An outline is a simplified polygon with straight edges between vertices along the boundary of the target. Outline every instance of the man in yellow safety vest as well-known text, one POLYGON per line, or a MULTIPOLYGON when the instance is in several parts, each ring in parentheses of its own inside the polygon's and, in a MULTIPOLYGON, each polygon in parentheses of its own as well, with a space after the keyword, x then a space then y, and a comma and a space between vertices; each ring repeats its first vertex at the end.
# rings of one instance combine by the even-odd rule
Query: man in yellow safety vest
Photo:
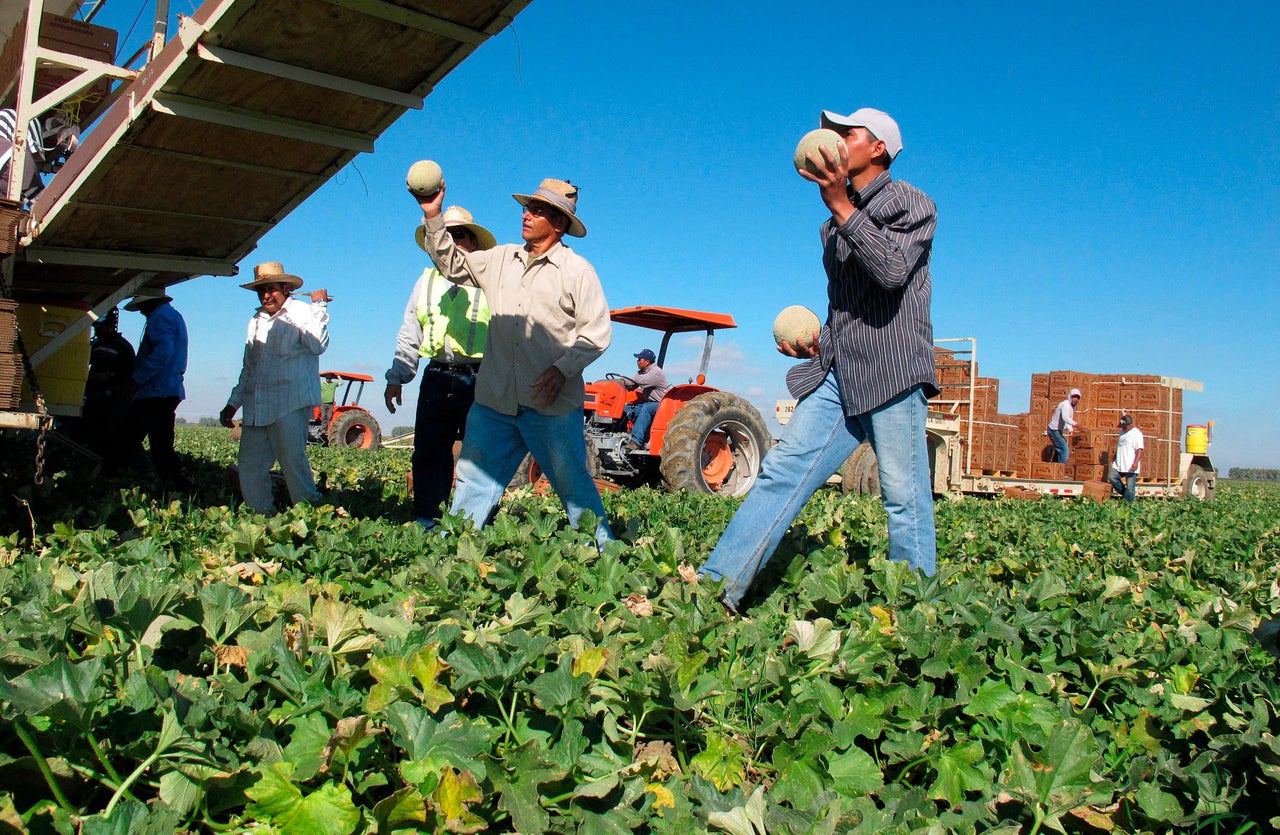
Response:
MULTIPOLYGON (((402 401, 403 385, 414 380, 421 357, 429 360, 421 382, 414 426, 414 451, 412 456, 413 506, 417 521, 427 528, 434 527, 449 496, 454 476, 453 444, 464 436, 467 415, 474 400, 476 374, 484 351, 490 314, 488 303, 480 289, 451 283, 433 265, 420 276, 410 297, 397 338, 394 360, 385 375, 387 383, 383 398, 389 411, 394 414, 402 401)), ((468 252, 491 249, 497 243, 493 234, 474 222, 470 212, 453 205, 443 212, 444 224, 458 248, 468 252)))

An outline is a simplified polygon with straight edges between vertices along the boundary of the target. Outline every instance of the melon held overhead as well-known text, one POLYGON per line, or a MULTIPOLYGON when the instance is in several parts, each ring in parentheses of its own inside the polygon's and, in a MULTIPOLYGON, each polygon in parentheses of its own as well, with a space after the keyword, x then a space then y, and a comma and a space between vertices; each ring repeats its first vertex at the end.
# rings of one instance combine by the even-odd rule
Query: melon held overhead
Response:
POLYGON ((417 197, 429 197, 435 194, 440 189, 442 181, 442 169, 437 163, 431 160, 421 160, 411 165, 406 178, 406 184, 409 191, 417 197))

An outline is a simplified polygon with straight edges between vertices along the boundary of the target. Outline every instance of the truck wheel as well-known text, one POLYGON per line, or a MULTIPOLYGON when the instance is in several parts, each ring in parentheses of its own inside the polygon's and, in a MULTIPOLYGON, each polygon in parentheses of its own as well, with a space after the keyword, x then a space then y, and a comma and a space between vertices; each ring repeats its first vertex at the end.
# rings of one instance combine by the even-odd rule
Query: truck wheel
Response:
POLYGON ((1211 485, 1207 472, 1199 465, 1191 464, 1188 470, 1183 485, 1183 495, 1205 501, 1213 500, 1214 489, 1211 485))
POLYGON ((843 493, 857 495, 880 495, 880 487, 877 460, 874 451, 869 443, 863 442, 842 465, 841 472, 843 493))
POLYGON ((726 392, 712 391, 694 397, 672 417, 667 427, 661 456, 660 469, 668 489, 736 496, 744 496, 756 482, 763 457, 771 441, 769 433, 758 411, 743 398, 726 392))
POLYGON ((329 447, 352 447, 364 449, 378 449, 381 445, 381 431, 376 419, 369 413, 361 409, 355 409, 339 413, 332 421, 328 431, 329 447))
MULTIPOLYGON (((508 485, 508 489, 536 483, 543 477, 543 471, 531 454, 526 454, 522 460, 515 474, 508 485)), ((601 466, 595 445, 591 441, 590 435, 586 433, 585 438, 587 472, 595 480, 601 477, 601 466)))

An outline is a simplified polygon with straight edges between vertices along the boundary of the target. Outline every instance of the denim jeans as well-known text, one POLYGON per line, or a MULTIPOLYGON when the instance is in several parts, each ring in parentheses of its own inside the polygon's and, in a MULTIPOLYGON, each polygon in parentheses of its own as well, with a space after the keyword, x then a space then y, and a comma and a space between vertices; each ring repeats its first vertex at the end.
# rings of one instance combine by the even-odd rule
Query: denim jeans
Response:
POLYGON ((646 443, 648 433, 659 405, 659 401, 646 401, 634 405, 634 422, 631 434, 631 438, 637 443, 642 445, 646 443))
POLYGON ((1047 434, 1053 444, 1055 452, 1055 461, 1058 463, 1067 464, 1069 455, 1069 445, 1064 435, 1060 430, 1048 429, 1047 434))
POLYGON ((708 577, 725 580, 723 592, 725 604, 736 610, 749 587, 767 563, 789 526, 815 491, 833 474, 865 439, 876 451, 883 502, 888 515, 889 559, 902 561, 930 576, 936 571, 936 539, 933 501, 926 432, 927 400, 920 386, 914 387, 874 410, 851 418, 845 416, 834 367, 816 391, 800 401, 778 444, 765 455, 760 476, 731 521, 702 570, 708 577))
POLYGON ((566 508, 570 523, 576 527, 583 510, 591 510, 597 518, 596 541, 600 547, 613 539, 599 491, 587 468, 582 412, 573 412, 563 415, 545 415, 522 406, 516 416, 505 415, 476 403, 467 417, 465 438, 457 468, 457 480, 451 513, 467 516, 479 527, 487 524, 526 453, 531 453, 566 508))
POLYGON ((421 520, 439 520, 441 508, 448 500, 454 481, 453 444, 463 437, 467 416, 474 400, 475 373, 465 374, 427 366, 422 375, 414 425, 415 441, 411 461, 413 480, 413 508, 415 517, 421 520))
POLYGON ((1136 486, 1139 475, 1135 472, 1130 472, 1122 473, 1112 470, 1110 474, 1110 482, 1114 490, 1123 497, 1125 501, 1132 502, 1136 500, 1136 486))

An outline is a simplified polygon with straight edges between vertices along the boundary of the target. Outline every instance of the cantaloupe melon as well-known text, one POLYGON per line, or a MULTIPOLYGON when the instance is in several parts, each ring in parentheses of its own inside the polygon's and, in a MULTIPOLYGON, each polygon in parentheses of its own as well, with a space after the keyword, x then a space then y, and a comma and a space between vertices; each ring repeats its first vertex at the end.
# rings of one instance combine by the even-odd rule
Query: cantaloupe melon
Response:
POLYGON ((816 155, 821 161, 821 152, 815 149, 826 146, 833 155, 838 155, 838 148, 844 141, 842 137, 834 131, 826 128, 820 128, 809 132, 802 137, 796 148, 794 158, 794 164, 797 172, 806 169, 815 174, 820 173, 806 158, 810 151, 816 151, 816 155))
POLYGON ((410 192, 419 197, 428 197, 434 194, 439 190, 442 180, 442 169, 436 162, 429 160, 421 160, 411 165, 406 178, 406 184, 410 192))
POLYGON ((793 344, 801 340, 808 345, 813 339, 813 334, 819 331, 822 326, 818 316, 811 310, 801 305, 793 305, 785 308, 776 317, 773 327, 773 333, 776 343, 780 345, 784 343, 793 344))

